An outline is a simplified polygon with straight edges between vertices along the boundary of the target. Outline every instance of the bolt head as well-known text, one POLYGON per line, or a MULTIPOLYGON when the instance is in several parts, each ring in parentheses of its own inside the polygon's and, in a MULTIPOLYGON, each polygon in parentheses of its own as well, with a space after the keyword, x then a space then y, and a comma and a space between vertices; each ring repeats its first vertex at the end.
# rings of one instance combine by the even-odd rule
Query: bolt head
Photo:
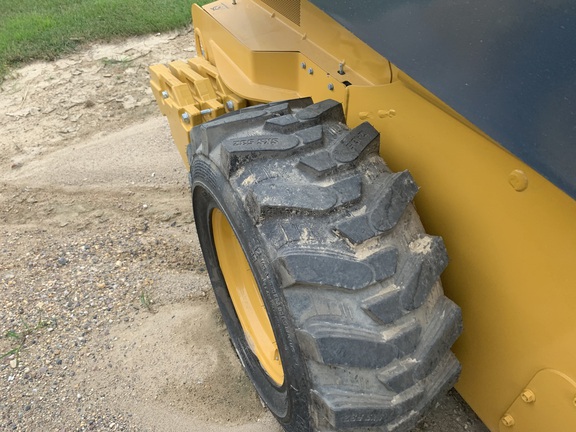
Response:
POLYGON ((505 414, 501 419, 502 424, 507 427, 511 427, 515 425, 515 419, 509 414, 505 414))
POLYGON ((186 112, 184 112, 181 116, 182 120, 186 123, 190 123, 190 115, 186 112))
POLYGON ((334 86, 331 82, 329 85, 328 83, 328 90, 332 91, 334 90, 334 86))
POLYGON ((230 100, 229 99, 226 103, 226 105, 228 109, 228 110, 233 111, 234 109, 234 102, 230 100))
POLYGON ((166 91, 162 91, 161 96, 162 94, 163 99, 165 99, 169 98, 169 93, 166 91))
POLYGON ((521 192, 527 189, 529 183, 528 178, 524 171, 518 169, 513 171, 509 175, 509 183, 516 191, 521 192))
POLYGON ((311 76, 314 72, 313 68, 309 68, 308 71, 308 72, 311 76))
POLYGON ((307 66, 305 62, 303 62, 302 61, 301 66, 302 69, 306 69, 306 65, 307 66))
POLYGON ((536 396, 533 391, 529 389, 525 389, 521 394, 521 396, 522 400, 526 403, 531 403, 535 402, 536 398, 536 396))

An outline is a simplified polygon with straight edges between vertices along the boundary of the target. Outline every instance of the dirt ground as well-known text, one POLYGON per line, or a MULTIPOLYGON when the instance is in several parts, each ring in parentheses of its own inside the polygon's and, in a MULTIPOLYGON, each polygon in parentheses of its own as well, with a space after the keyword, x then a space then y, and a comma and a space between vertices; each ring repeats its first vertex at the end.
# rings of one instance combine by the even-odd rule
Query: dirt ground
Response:
MULTIPOLYGON (((231 347, 213 297, 195 234, 185 169, 171 140, 165 120, 160 116, 148 86, 147 65, 195 55, 190 30, 131 39, 114 44, 89 46, 83 51, 51 63, 35 63, 15 71, 0 89, 0 356, 6 354, 0 361, 0 429, 28 431, 82 431, 87 430, 280 432, 280 427, 262 406, 231 347)), ((486 431, 484 427, 453 390, 414 431, 486 431)))

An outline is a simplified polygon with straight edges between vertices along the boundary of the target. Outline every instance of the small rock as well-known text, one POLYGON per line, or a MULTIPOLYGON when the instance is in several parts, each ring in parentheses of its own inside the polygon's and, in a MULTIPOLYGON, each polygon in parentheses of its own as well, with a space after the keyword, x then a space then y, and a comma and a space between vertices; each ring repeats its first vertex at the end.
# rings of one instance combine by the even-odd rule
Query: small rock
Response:
POLYGON ((69 261, 65 258, 64 257, 60 257, 58 260, 58 264, 62 266, 67 265, 69 261))
POLYGON ((14 359, 10 361, 10 367, 14 369, 15 368, 18 366, 18 360, 16 359, 14 359))
POLYGON ((171 220, 173 216, 173 215, 169 213, 165 213, 159 216, 159 220, 162 222, 167 222, 171 220))

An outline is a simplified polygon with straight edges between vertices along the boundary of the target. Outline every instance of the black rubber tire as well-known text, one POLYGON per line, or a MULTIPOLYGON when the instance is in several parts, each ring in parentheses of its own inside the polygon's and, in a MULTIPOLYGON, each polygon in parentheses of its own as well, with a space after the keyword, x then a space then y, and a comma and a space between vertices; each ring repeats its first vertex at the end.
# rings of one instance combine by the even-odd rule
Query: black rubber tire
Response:
POLYGON ((329 431, 405 431, 412 428, 431 404, 455 383, 461 367, 449 349, 461 331, 461 310, 444 296, 439 278, 448 261, 442 239, 425 234, 411 201, 418 190, 409 172, 391 173, 379 155, 379 133, 367 122, 351 130, 346 127, 342 106, 331 99, 313 105, 310 98, 245 108, 194 128, 188 154, 191 167, 192 198, 197 231, 217 300, 233 343, 248 374, 265 404, 288 432, 329 431), (277 341, 286 377, 280 388, 269 379, 247 344, 219 268, 212 235, 210 213, 216 207, 226 215, 247 256, 261 292, 277 341))

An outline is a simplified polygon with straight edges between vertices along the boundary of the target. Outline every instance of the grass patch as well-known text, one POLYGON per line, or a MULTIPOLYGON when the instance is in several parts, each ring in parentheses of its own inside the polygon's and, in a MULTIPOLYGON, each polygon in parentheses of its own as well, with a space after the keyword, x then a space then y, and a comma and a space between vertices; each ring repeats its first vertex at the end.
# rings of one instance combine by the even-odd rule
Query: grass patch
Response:
POLYGON ((8 331, 5 335, 6 338, 14 340, 16 346, 12 349, 4 353, 0 354, 0 360, 6 357, 13 355, 15 356, 15 366, 19 365, 20 359, 20 353, 24 346, 26 342, 27 337, 31 335, 37 331, 50 326, 55 326, 55 321, 46 321, 40 319, 36 325, 31 326, 23 320, 22 322, 24 330, 20 332, 13 330, 8 331))
POLYGON ((154 313, 156 312, 153 307, 153 302, 149 294, 144 291, 142 291, 139 298, 141 303, 149 312, 154 313))
POLYGON ((0 0, 0 82, 11 67, 33 60, 52 60, 77 48, 80 44, 97 40, 107 41, 119 38, 166 31, 186 26, 190 21, 190 9, 192 3, 206 4, 208 0, 197 1, 187 0, 110 0, 0 0))

